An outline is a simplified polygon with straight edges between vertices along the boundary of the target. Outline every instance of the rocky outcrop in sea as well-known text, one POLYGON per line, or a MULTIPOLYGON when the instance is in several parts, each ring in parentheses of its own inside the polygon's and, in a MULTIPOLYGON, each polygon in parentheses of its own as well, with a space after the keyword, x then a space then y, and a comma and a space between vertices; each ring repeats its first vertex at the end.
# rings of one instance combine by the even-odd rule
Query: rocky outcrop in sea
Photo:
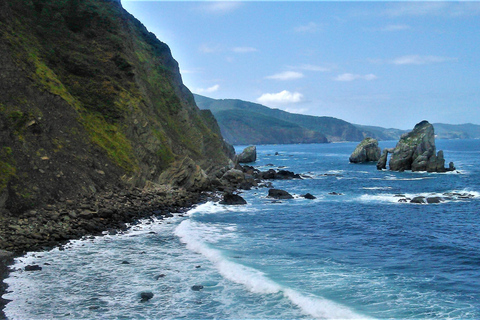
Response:
POLYGON ((445 169, 445 162, 444 155, 442 150, 436 152, 434 128, 429 122, 424 120, 416 125, 412 131, 401 136, 399 141, 394 149, 384 149, 382 155, 377 163, 377 169, 381 170, 386 168, 388 153, 392 154, 389 164, 389 169, 393 171, 399 171, 401 172, 406 170, 434 172, 443 172, 456 170, 452 161, 450 162, 449 167, 445 169))
POLYGON ((381 150, 378 145, 378 141, 375 139, 367 137, 359 144, 357 146, 354 151, 349 158, 350 163, 356 163, 375 162, 379 160, 381 155, 381 150))

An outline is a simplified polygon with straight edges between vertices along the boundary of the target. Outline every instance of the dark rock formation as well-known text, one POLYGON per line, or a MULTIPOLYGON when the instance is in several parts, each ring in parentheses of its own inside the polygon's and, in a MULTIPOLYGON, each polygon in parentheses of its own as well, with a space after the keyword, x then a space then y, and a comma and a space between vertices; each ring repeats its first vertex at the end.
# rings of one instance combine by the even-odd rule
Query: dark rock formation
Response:
POLYGON ((195 285, 190 288, 194 291, 199 291, 203 289, 205 287, 202 285, 195 285))
MULTIPOLYGON (((389 164, 390 171, 401 171, 410 170, 415 171, 444 172, 451 169, 444 168, 445 161, 442 150, 436 153, 434 130, 433 126, 427 121, 422 121, 416 125, 412 131, 401 136, 399 141, 393 151, 389 164)), ((391 151, 389 149, 385 149, 377 164, 377 169, 381 170, 386 168, 386 163, 388 155, 391 151)))
POLYGON ((226 193, 223 195, 223 199, 218 203, 225 205, 242 205, 247 204, 246 200, 237 194, 230 193, 226 193))
POLYGON ((371 138, 365 138, 356 148, 353 152, 349 158, 350 163, 362 163, 375 161, 376 163, 380 158, 381 154, 381 150, 378 146, 378 140, 371 138))
POLYGON ((256 147, 257 146, 250 146, 246 148, 237 156, 237 162, 240 163, 248 163, 255 162, 257 158, 256 147))
POLYGON ((154 294, 151 292, 141 292, 140 294, 141 302, 145 302, 153 298, 154 294))
POLYGON ((301 196, 304 197, 306 199, 312 200, 316 199, 316 197, 309 193, 306 194, 301 196))
POLYGON ((379 170, 386 169, 386 166, 389 152, 391 154, 392 154, 394 150, 394 148, 385 148, 382 153, 382 154, 377 163, 377 169, 379 170))
POLYGON ((268 197, 276 199, 293 199, 293 196, 289 193, 286 191, 278 189, 269 189, 268 196, 268 197))
POLYGON ((24 270, 27 271, 41 271, 42 269, 43 268, 37 265, 28 265, 26 266, 25 266, 24 270))

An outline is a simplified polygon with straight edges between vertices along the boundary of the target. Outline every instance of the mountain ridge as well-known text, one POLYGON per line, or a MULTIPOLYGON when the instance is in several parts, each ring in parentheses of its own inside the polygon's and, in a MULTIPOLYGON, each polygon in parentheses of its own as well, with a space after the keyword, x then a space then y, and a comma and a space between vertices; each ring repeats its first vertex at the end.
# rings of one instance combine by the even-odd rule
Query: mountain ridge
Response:
MULTIPOLYGON (((367 125, 353 124, 343 120, 332 117, 322 117, 290 113, 279 109, 273 109, 260 104, 236 99, 214 99, 195 94, 193 94, 198 106, 202 109, 208 109, 212 111, 219 123, 223 136, 231 144, 260 144, 317 143, 351 141, 361 141, 367 137, 379 140, 398 140, 402 134, 407 133, 408 130, 367 125), (290 126, 288 133, 278 134, 275 125, 282 127, 290 126), (318 135, 315 139, 305 139, 305 134, 312 134, 312 131, 318 135), (326 139, 319 139, 322 135, 326 139)), ((436 137, 439 139, 480 138, 480 125, 471 124, 449 125, 451 124, 434 123, 436 137)))

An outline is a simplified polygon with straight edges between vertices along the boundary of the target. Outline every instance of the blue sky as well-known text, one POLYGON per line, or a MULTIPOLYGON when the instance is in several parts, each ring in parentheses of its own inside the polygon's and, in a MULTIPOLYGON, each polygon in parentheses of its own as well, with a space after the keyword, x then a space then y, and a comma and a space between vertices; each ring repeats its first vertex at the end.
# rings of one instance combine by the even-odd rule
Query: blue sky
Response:
POLYGON ((179 63, 183 80, 192 92, 218 99, 235 98, 259 103, 292 112, 321 116, 333 116, 353 123, 405 129, 410 129, 421 120, 457 124, 470 122, 480 124, 480 2, 417 2, 295 1, 247 1, 243 2, 193 1, 148 1, 122 0, 122 5, 162 41, 168 44, 174 57, 179 63))

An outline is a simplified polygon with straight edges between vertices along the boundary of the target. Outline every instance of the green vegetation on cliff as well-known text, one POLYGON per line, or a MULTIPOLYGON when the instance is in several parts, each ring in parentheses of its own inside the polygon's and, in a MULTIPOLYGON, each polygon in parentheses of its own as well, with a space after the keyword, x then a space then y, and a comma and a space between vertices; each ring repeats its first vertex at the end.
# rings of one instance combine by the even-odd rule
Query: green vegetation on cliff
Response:
POLYGON ((39 204, 81 194, 87 194, 108 186, 127 182, 141 187, 148 181, 156 182, 162 172, 174 162, 188 156, 203 168, 208 169, 228 163, 228 149, 219 133, 211 130, 207 121, 196 106, 192 95, 182 82, 177 63, 173 58, 167 45, 161 42, 138 21, 121 7, 119 0, 12 0, 0 3, 0 130, 0 199, 6 199, 0 206, 15 212, 39 204), (30 198, 29 205, 24 204, 25 194, 30 198))

